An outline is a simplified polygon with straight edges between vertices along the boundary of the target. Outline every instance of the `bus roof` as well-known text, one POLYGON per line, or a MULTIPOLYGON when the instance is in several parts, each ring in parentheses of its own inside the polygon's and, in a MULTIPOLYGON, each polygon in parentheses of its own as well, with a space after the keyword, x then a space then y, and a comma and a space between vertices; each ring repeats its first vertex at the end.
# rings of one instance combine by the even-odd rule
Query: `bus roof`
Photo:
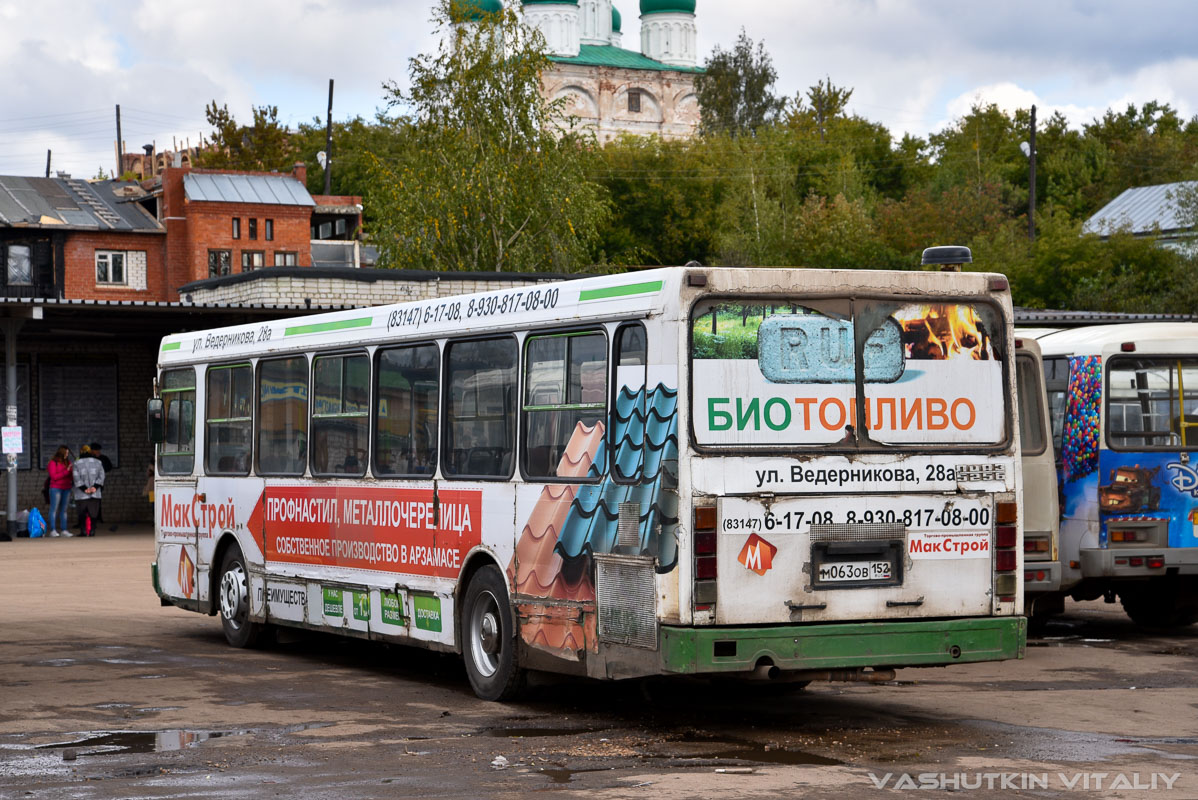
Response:
POLYGON ((1193 340, 1195 352, 1198 352, 1198 322, 1153 322, 1091 326, 1061 330, 1036 337, 1040 344, 1044 357, 1082 355, 1101 355, 1105 349, 1127 342, 1178 342, 1189 339, 1193 340))
POLYGON ((1000 295, 1007 315, 1012 313, 1004 276, 979 272, 946 273, 918 271, 838 270, 686 266, 661 268, 548 283, 526 284, 473 294, 454 295, 366 308, 346 310, 168 335, 161 342, 158 361, 162 366, 220 359, 253 357, 282 351, 355 346, 398 339, 432 339, 465 333, 482 334, 522 327, 579 324, 601 319, 640 318, 664 312, 691 285, 715 293, 730 294, 747 292, 789 296, 799 293, 896 295, 923 298, 1000 295), (688 275, 703 278, 689 284, 688 275))

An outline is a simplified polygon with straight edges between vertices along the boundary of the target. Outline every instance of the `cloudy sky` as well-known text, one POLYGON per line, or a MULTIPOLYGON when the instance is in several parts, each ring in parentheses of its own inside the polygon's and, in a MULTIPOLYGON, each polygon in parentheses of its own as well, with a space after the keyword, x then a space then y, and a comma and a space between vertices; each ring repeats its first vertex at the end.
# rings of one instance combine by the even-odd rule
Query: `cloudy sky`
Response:
MULTIPOLYGON (((130 151, 155 141, 159 150, 187 144, 208 133, 203 107, 210 99, 226 105, 239 121, 249 122, 253 105, 278 105, 280 118, 291 124, 325 117, 328 79, 335 79, 334 118, 371 117, 381 102, 383 81, 405 81, 408 58, 432 45, 428 0, 125 0, 103 3, 89 0, 0 0, 0 163, 0 174, 44 175, 47 149, 53 151, 52 168, 85 177, 114 169, 115 105, 121 105, 123 136, 130 151)), ((741 26, 753 40, 763 40, 775 60, 780 94, 794 95, 824 77, 855 90, 849 110, 901 132, 923 135, 946 126, 979 99, 1011 109, 1036 104, 1041 118, 1058 109, 1078 126, 1113 108, 1155 99, 1172 104, 1187 118, 1198 113, 1198 54, 1194 0, 1003 0, 698 0, 699 52, 732 45, 741 26)), ((638 0, 615 0, 624 18, 625 46, 639 48, 638 0)))

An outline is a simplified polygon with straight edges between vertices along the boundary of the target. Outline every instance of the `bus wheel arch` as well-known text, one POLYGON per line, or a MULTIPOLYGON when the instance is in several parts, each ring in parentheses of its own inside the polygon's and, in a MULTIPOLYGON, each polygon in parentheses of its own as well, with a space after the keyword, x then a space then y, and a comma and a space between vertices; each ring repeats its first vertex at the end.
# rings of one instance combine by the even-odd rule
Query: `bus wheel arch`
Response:
POLYGON ((212 574, 211 614, 219 614, 226 640, 230 646, 241 648, 255 647, 262 642, 267 631, 267 626, 250 618, 249 572, 242 549, 235 536, 227 534, 218 543, 212 563, 221 565, 212 574))
POLYGON ((480 698, 495 702, 514 698, 523 687, 524 671, 520 663, 515 613, 506 576, 492 556, 480 553, 479 557, 469 559, 462 571, 459 586, 464 586, 457 608, 457 639, 471 686, 480 698))

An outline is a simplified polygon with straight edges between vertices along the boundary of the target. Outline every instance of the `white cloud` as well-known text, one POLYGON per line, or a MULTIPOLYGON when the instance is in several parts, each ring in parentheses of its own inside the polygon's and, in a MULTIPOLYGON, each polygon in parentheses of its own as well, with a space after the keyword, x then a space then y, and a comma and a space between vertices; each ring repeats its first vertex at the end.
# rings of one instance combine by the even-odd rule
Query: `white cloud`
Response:
MULTIPOLYGON (((168 147, 172 137, 195 139, 208 129, 203 113, 206 102, 224 103, 239 120, 248 120, 253 105, 278 105, 280 118, 291 125, 325 116, 328 78, 335 79, 334 117, 369 116, 382 104, 382 83, 390 78, 405 83, 408 58, 432 46, 431 0, 143 0, 109 3, 88 0, 0 0, 0 151, 0 174, 41 174, 47 148, 55 150, 54 166, 90 176, 98 165, 113 166, 114 106, 121 103, 125 138, 131 150, 151 141, 168 147)), ((1193 57, 1192 4, 1186 0, 1140 0, 1136 4, 1078 0, 1013 0, 990 4, 942 0, 698 0, 699 52, 732 46, 741 27, 770 51, 779 75, 776 91, 791 97, 827 75, 838 85, 855 89, 848 109, 887 126, 895 134, 927 135, 966 111, 973 97, 989 98, 1006 109, 1036 104, 1043 118, 1058 109, 1076 126, 1106 111, 1155 99, 1171 103, 1187 118, 1198 112, 1198 59, 1193 57)), ((626 47, 639 47, 638 0, 615 0, 623 16, 626 47)))

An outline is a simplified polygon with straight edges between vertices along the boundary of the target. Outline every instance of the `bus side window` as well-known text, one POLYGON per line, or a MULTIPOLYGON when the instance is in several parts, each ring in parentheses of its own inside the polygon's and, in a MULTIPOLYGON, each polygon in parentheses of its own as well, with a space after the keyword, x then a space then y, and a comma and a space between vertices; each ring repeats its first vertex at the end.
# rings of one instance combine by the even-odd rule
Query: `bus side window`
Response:
POLYGON ((164 441, 158 446, 158 469, 163 474, 190 474, 194 467, 194 456, 195 392, 196 388, 195 371, 191 368, 166 371, 162 373, 160 394, 163 400, 166 428, 164 441))
POLYGON ((381 350, 376 354, 375 423, 373 470, 375 475, 393 477, 434 475, 437 463, 439 379, 439 355, 437 345, 427 344, 381 350))
POLYGON ((498 339, 452 342, 446 347, 446 422, 444 428, 442 471, 447 477, 511 477, 514 462, 518 350, 515 338, 506 337, 498 339))
POLYGON ((328 476, 361 476, 365 474, 367 461, 370 372, 369 359, 364 355, 338 355, 334 356, 318 356, 314 361, 313 374, 311 434, 312 438, 311 457, 313 474, 328 476))
POLYGON ((562 478, 579 479, 600 477, 592 469, 600 441, 601 421, 606 410, 607 341, 603 333, 596 331, 530 337, 526 340, 523 462, 524 474, 531 479, 562 478))
POLYGON ((640 323, 624 324, 616 331, 614 359, 616 365, 610 426, 609 460, 612 476, 616 481, 629 482, 639 479, 643 462, 642 451, 647 411, 647 339, 644 327, 640 323))
POLYGON ((248 364, 210 366, 207 371, 206 395, 205 472, 209 474, 247 475, 250 470, 252 427, 252 414, 251 410, 253 386, 252 367, 248 364))
POLYGON ((258 473, 266 475, 303 475, 307 459, 308 391, 308 366, 306 357, 297 356, 288 358, 260 361, 258 365, 258 424, 257 447, 258 473))

